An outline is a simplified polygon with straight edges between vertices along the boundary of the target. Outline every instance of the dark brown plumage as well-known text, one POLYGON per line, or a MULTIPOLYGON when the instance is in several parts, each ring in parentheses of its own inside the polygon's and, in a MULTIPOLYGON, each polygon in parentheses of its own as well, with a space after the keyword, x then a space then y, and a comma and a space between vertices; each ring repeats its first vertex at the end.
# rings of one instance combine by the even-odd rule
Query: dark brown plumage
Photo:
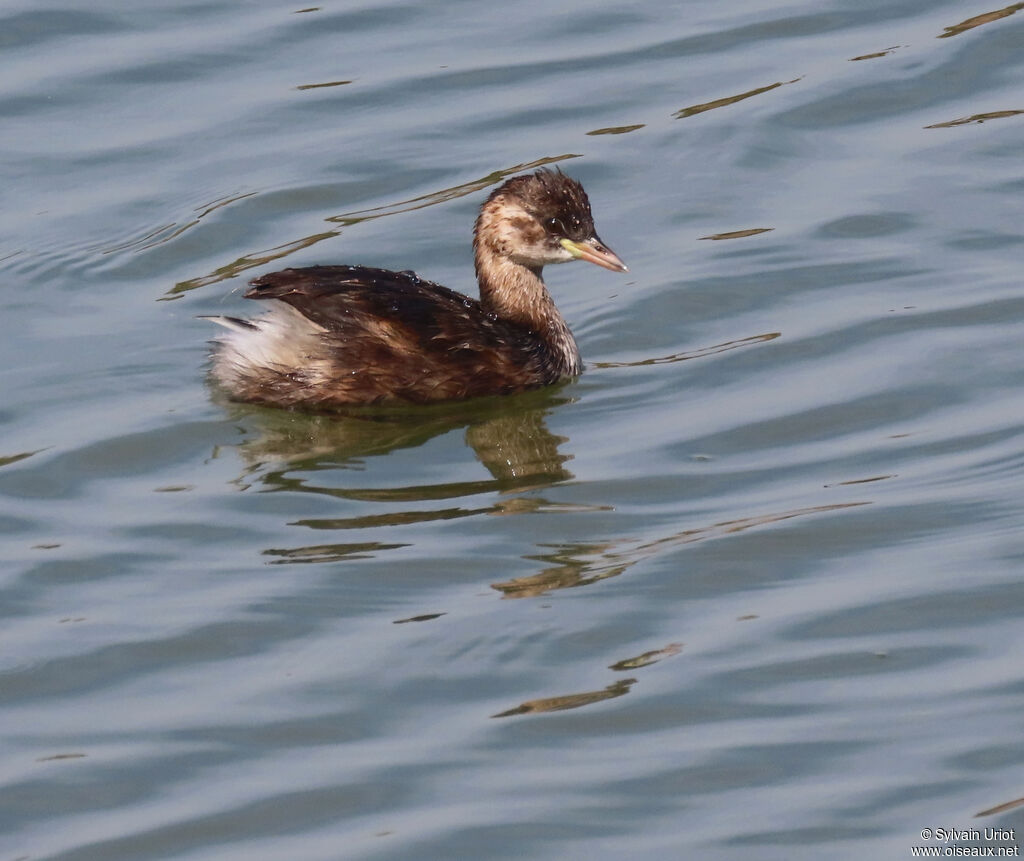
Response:
POLYGON ((584 259, 615 271, 627 271, 621 260, 597 239, 587 196, 579 184, 559 172, 543 170, 511 179, 494 191, 483 205, 474 229, 474 252, 481 297, 479 301, 420 278, 413 273, 354 266, 319 266, 275 272, 255 279, 245 298, 276 301, 270 313, 251 321, 228 317, 212 318, 230 330, 216 343, 212 374, 234 399, 294 408, 320 409, 384 402, 426 402, 508 393, 550 384, 582 371, 579 349, 540 277, 544 264, 584 259))

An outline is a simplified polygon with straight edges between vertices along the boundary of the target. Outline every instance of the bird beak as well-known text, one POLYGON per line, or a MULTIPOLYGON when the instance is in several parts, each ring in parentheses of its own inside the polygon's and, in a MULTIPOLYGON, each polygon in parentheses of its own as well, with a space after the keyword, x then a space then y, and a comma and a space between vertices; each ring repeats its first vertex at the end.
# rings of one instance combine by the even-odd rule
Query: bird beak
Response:
POLYGON ((602 243, 596 234, 588 239, 578 242, 565 238, 559 239, 560 243, 574 258, 584 260, 613 271, 622 272, 627 272, 628 268, 625 264, 612 250, 602 243))

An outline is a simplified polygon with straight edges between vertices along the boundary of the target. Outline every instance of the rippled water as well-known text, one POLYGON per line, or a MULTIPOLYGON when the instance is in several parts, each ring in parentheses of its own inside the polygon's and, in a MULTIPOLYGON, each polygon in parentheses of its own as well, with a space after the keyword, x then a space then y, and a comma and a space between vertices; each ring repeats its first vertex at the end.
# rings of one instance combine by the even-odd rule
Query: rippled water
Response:
POLYGON ((6 169, 0 227, 3 280, 0 614, 0 854, 4 859, 813 858, 910 857, 923 829, 1013 828, 1022 834, 1024 677, 1022 255, 1024 3, 994 9, 982 2, 670 3, 284 5, 268 2, 32 4, 16 0, 0 10, 0 147, 6 169), (460 405, 319 418, 227 404, 205 382, 206 313, 244 313, 243 281, 278 266, 347 261, 404 269, 471 291, 469 228, 484 194, 510 172, 555 162, 587 185, 601 234, 632 266, 627 276, 571 265, 547 273, 590 366, 579 382, 550 391, 460 405))

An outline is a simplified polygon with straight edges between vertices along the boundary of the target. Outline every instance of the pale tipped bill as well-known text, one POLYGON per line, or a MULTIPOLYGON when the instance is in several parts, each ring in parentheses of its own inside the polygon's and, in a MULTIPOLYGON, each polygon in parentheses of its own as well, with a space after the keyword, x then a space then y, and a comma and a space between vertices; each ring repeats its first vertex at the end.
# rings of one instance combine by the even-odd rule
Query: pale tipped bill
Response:
POLYGON ((560 244, 575 258, 589 262, 613 271, 627 272, 628 268, 622 260, 595 235, 588 239, 576 242, 567 238, 559 239, 560 244))

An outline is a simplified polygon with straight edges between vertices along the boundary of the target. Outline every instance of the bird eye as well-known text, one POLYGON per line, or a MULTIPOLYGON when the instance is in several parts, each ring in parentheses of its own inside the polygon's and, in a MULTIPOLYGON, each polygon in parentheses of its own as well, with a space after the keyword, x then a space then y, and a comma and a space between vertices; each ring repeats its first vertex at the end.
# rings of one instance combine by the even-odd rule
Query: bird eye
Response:
POLYGON ((545 228, 551 233, 564 234, 566 231, 563 223, 560 219, 552 217, 546 220, 545 223, 545 228))

